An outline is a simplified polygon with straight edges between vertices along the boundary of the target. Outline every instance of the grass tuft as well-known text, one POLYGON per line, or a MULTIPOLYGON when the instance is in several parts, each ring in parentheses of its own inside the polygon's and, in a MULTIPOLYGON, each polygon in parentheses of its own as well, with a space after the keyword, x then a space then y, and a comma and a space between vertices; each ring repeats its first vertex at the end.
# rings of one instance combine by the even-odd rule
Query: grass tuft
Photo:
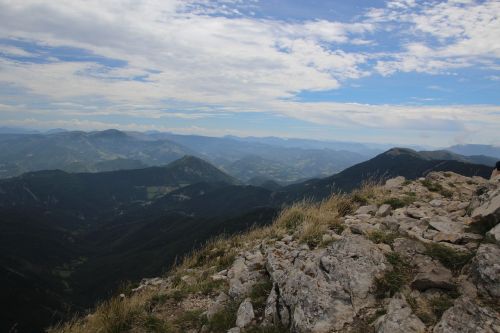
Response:
POLYGON ((465 252, 461 252, 450 248, 444 245, 435 243, 430 244, 426 245, 426 254, 433 258, 438 260, 446 267, 452 271, 457 272, 466 264, 472 259, 473 255, 472 253, 465 252))
POLYGON ((389 296, 393 296, 396 292, 400 291, 403 286, 410 281, 411 277, 411 267, 409 262, 404 257, 397 253, 392 252, 386 255, 387 259, 392 266, 392 270, 386 271, 382 277, 375 279, 376 292, 375 293, 377 297, 382 298, 389 296))

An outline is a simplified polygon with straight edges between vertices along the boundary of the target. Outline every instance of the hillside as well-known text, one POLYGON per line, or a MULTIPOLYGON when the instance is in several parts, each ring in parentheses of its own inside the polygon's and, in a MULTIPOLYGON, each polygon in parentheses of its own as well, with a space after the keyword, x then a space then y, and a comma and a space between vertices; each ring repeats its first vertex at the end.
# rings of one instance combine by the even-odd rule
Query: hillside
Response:
MULTIPOLYGON (((257 186, 243 185, 230 176, 199 158, 187 156, 165 166, 97 173, 68 173, 61 171, 40 171, 0 181, 0 231, 2 235, 0 265, 5 275, 0 291, 9 295, 17 307, 5 309, 0 317, 1 330, 10 329, 14 322, 21 322, 18 332, 37 332, 44 326, 83 310, 112 294, 123 281, 137 281, 145 276, 154 276, 167 270, 182 256, 217 235, 240 233, 256 225, 269 225, 283 205, 289 205, 307 198, 326 199, 332 192, 323 189, 328 187, 310 187, 311 181, 286 187, 261 179, 257 186)), ((387 170, 392 174, 402 173, 410 179, 427 175, 434 167, 471 175, 490 173, 490 168, 461 162, 429 160, 410 150, 395 149, 331 177, 312 181, 330 185, 333 178, 337 184, 344 184, 344 191, 348 192, 373 175, 362 170, 387 170)))
POLYGON ((491 171, 491 167, 453 160, 445 160, 431 159, 425 155, 410 149, 402 148, 393 148, 367 161, 358 164, 346 169, 339 173, 322 179, 315 179, 286 187, 284 191, 288 192, 290 197, 303 197, 323 199, 333 193, 349 191, 360 186, 365 182, 377 182, 398 176, 403 176, 408 179, 416 179, 424 176, 433 171, 450 171, 467 176, 480 176, 485 178, 489 178, 491 171))
POLYGON ((145 166, 162 165, 169 163, 186 155, 193 155, 192 151, 178 144, 168 140, 154 141, 140 140, 129 134, 116 130, 107 130, 95 132, 58 132, 50 134, 0 134, 0 178, 6 178, 16 176, 26 172, 43 170, 60 169, 69 172, 91 172, 107 170, 117 170, 134 168, 140 163, 145 166))
POLYGON ((373 150, 369 149, 360 154, 353 146, 354 151, 335 150, 335 145, 297 145, 289 146, 280 141, 266 143, 254 142, 248 139, 226 137, 222 138, 190 135, 178 135, 166 133, 153 133, 125 132, 111 129, 102 131, 89 132, 73 131, 56 131, 52 133, 0 133, 0 178, 14 177, 26 172, 57 169, 69 172, 93 172, 125 170, 151 166, 161 166, 187 155, 196 156, 208 161, 244 182, 256 176, 262 176, 282 182, 291 182, 307 178, 330 175, 365 160, 373 155, 373 150))
POLYGON ((164 167, 97 173, 70 174, 62 171, 40 171, 0 181, 0 267, 2 274, 0 292, 8 296, 14 307, 2 308, 0 312, 0 331, 7 331, 18 321, 17 332, 40 332, 44 326, 93 305, 97 299, 105 297, 124 281, 138 279, 145 274, 157 274, 174 262, 177 256, 189 251, 216 234, 236 232, 272 220, 275 210, 252 200, 251 187, 245 195, 245 187, 238 187, 235 180, 206 162, 195 157, 185 157, 164 167), (196 184, 222 189, 233 186, 233 191, 226 191, 226 197, 211 196, 210 206, 192 204, 167 206, 153 203, 171 192, 174 199, 181 189, 195 189, 196 184), (226 208, 228 196, 234 204, 232 213, 226 208), (206 214, 212 210, 221 212, 217 216, 206 214), (159 257, 153 261, 144 261, 151 256, 159 257))
POLYGON ((500 326, 500 271, 496 268, 500 263, 500 178, 490 181, 477 177, 466 177, 450 172, 431 172, 424 178, 407 182, 402 176, 388 180, 384 186, 363 188, 348 195, 337 195, 319 204, 297 204, 283 211, 272 225, 226 239, 217 239, 191 255, 164 277, 143 280, 140 286, 100 305, 92 315, 52 329, 51 333, 74 332, 152 332, 402 332, 496 332, 500 326))

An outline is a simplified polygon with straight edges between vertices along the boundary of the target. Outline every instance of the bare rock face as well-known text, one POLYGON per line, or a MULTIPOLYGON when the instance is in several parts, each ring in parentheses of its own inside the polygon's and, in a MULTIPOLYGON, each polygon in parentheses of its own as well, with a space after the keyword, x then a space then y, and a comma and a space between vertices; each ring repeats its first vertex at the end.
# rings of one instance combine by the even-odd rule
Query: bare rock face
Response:
POLYGON ((446 268, 438 262, 426 256, 420 255, 416 255, 413 261, 417 267, 417 273, 411 284, 412 288, 422 291, 433 288, 449 290, 455 289, 455 285, 453 283, 453 277, 451 271, 446 268))
POLYGON ((228 271, 227 276, 229 280, 229 294, 231 297, 238 298, 247 295, 253 285, 262 278, 264 272, 263 270, 265 261, 261 252, 258 249, 252 252, 248 252, 238 257, 228 271))
POLYGON ((282 303, 280 318, 285 326, 289 318, 291 327, 294 332, 311 332, 318 333, 329 332, 333 329, 340 330, 347 323, 351 323, 360 309, 374 304, 374 297, 372 291, 374 279, 386 269, 386 259, 377 246, 362 236, 356 235, 348 235, 333 244, 325 250, 311 251, 299 251, 284 247, 272 248, 267 254, 267 267, 272 279, 276 284, 279 299, 278 303, 282 303))
POLYGON ((236 326, 240 328, 243 328, 249 325, 255 317, 252 304, 250 298, 246 298, 240 305, 237 312, 236 326))
POLYGON ((491 190, 479 198, 481 199, 482 204, 473 211, 471 215, 472 218, 475 223, 480 223, 489 225, 493 226, 497 225, 500 221, 500 188, 495 188, 497 189, 491 190))
POLYGON ((405 181, 406 180, 405 177, 399 176, 394 178, 393 178, 386 181, 385 186, 385 188, 390 189, 396 188, 402 185, 405 181))
POLYGON ((456 300, 454 306, 445 311, 440 321, 436 325, 433 330, 433 333, 500 333, 500 320, 498 314, 488 308, 481 307, 471 300, 463 297, 456 300))
POLYGON ((482 244, 478 249, 475 257, 472 262, 472 272, 480 293, 486 296, 490 296, 498 299, 500 296, 500 248, 494 244, 482 244))
POLYGON ((388 306, 386 314, 380 317, 375 321, 374 325, 376 333, 421 333, 425 332, 426 326, 412 311, 403 295, 399 294, 392 298, 388 306))
POLYGON ((494 242, 498 245, 500 245, 500 224, 497 224, 496 226, 486 233, 486 238, 490 241, 494 242))

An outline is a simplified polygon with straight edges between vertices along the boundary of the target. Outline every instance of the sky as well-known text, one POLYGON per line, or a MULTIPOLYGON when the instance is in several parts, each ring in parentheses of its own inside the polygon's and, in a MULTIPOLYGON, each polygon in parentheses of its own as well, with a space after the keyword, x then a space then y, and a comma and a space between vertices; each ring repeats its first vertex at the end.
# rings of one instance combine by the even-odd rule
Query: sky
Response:
POLYGON ((57 128, 92 130, 112 128, 139 131, 157 130, 184 134, 291 137, 330 140, 425 145, 438 147, 464 143, 500 144, 500 0, 451 0, 447 1, 381 0, 105 0, 0 0, 0 126, 46 129, 57 128))

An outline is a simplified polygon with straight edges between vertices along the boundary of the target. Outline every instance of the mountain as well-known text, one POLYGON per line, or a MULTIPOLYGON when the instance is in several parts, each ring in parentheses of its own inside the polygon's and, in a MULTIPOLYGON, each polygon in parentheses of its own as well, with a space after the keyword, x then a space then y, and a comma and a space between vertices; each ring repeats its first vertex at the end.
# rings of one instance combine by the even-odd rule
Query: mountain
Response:
POLYGON ((375 150, 368 150, 363 154, 357 152, 345 150, 337 150, 326 148, 318 143, 309 145, 279 145, 280 140, 263 140, 263 142, 249 138, 225 137, 220 138, 191 135, 180 135, 168 133, 153 133, 148 136, 154 139, 167 139, 197 152, 199 156, 205 159, 243 181, 256 177, 265 177, 278 182, 287 183, 293 182, 303 179, 315 177, 322 177, 336 173, 348 167, 365 160, 375 155, 375 150))
POLYGON ((478 155, 466 156, 454 153, 447 150, 436 150, 434 151, 418 151, 419 155, 425 158, 436 160, 454 160, 458 161, 485 165, 493 167, 496 163, 497 159, 493 157, 482 155, 478 155))
POLYGON ((9 297, 9 306, 0 310, 0 331, 9 331, 16 322, 17 332, 39 332, 47 325, 91 306, 117 288, 122 281, 135 280, 145 274, 157 274, 174 263, 177 258, 201 245, 214 235, 239 232, 252 226, 269 223, 276 214, 276 208, 268 205, 271 191, 261 188, 239 185, 235 179, 206 162, 195 157, 186 156, 163 167, 151 167, 142 169, 95 173, 69 173, 58 170, 33 172, 0 181, 0 293, 9 297), (144 263, 149 257, 158 259, 144 263))
POLYGON ((414 150, 403 148, 393 148, 367 161, 358 164, 330 177, 319 179, 315 179, 289 186, 283 189, 292 198, 301 198, 305 197, 316 198, 325 198, 333 193, 340 192, 348 192, 360 186, 367 181, 379 182, 392 177, 403 176, 408 179, 416 179, 424 176, 433 171, 450 171, 467 176, 480 176, 484 178, 489 178, 492 168, 487 166, 451 160, 439 160, 429 159, 427 154, 422 154, 414 150))
POLYGON ((173 142, 166 140, 157 141, 147 140, 141 140, 130 134, 116 130, 107 130, 96 132, 58 132, 50 134, 0 134, 0 178, 6 178, 16 176, 26 172, 45 170, 58 169, 70 172, 93 172, 105 170, 116 170, 134 168, 140 163, 145 166, 163 165, 173 161, 185 155, 193 155, 192 151, 173 142))
POLYGON ((331 175, 375 155, 373 150, 366 150, 367 155, 345 150, 333 150, 319 143, 294 145, 281 145, 275 140, 264 143, 226 137, 221 138, 191 135, 181 135, 153 132, 142 133, 138 132, 126 132, 111 129, 92 132, 70 131, 57 131, 41 134, 0 134, 0 178, 9 178, 27 172, 44 170, 59 169, 68 172, 93 172, 123 170, 143 167, 164 165, 186 155, 196 156, 204 159, 245 182, 259 175, 279 182, 288 183, 303 179, 331 175))
MULTIPOLYGON (((399 148, 390 150, 368 161, 356 165, 334 175, 283 187, 272 183, 267 186, 244 185, 209 163, 193 156, 185 156, 165 166, 95 173, 70 173, 58 170, 32 172, 0 181, 0 271, 2 275, 0 293, 8 296, 16 306, 0 309, 0 331, 9 331, 14 323, 19 323, 18 332, 39 332, 44 326, 82 311, 115 291, 123 280, 137 281, 141 277, 161 274, 181 257, 217 235, 239 233, 255 225, 269 225, 281 207, 308 198, 323 199, 329 196, 332 190, 350 191, 367 180, 403 175, 410 179, 421 177, 434 170, 445 170, 470 175, 488 176, 492 168, 456 161, 431 160, 412 150, 399 148)), ((97 134, 109 140, 121 140, 131 135, 110 131, 97 134)))
POLYGON ((500 160, 500 147, 491 145, 471 144, 467 144, 463 145, 455 145, 446 149, 455 153, 468 156, 484 155, 493 157, 500 160))
MULTIPOLYGON (((143 279, 136 288, 114 296, 102 303, 90 314, 53 329, 51 333, 103 332, 113 328, 121 332, 204 332, 208 333, 241 332, 307 333, 312 332, 384 332, 388 333, 419 332, 449 333, 456 332, 497 332, 500 326, 499 299, 500 217, 500 179, 488 180, 478 177, 467 177, 451 172, 429 172, 423 180, 394 179, 384 185, 366 187, 351 194, 331 197, 321 204, 303 202, 283 210, 272 224, 210 242, 187 257, 177 266, 159 276, 143 279)), ((422 158, 407 151, 391 150, 385 158, 422 158)), ((143 257, 144 263, 155 262, 156 256, 143 257)))

